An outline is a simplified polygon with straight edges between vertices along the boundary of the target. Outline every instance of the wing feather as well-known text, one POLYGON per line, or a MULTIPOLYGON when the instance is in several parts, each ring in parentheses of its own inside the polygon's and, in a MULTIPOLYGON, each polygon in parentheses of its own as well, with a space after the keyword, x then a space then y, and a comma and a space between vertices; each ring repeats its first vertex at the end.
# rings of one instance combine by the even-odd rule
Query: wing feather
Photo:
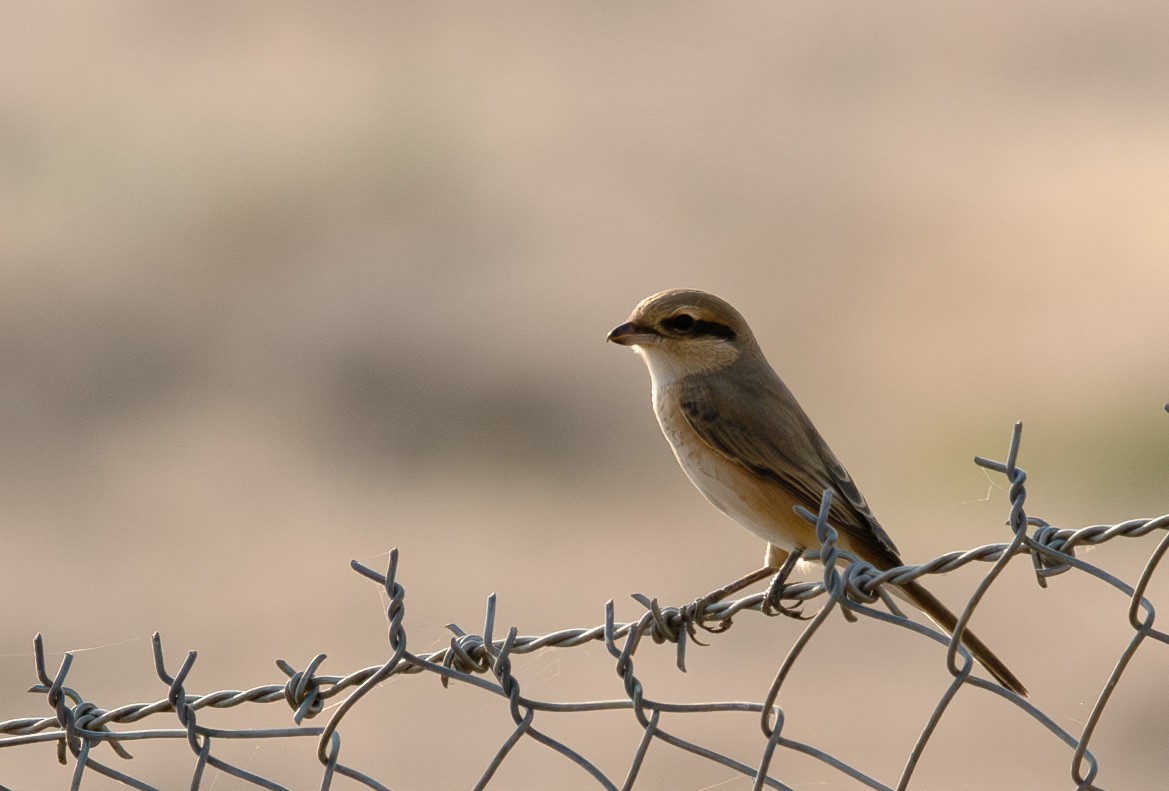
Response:
POLYGON ((765 376, 687 376, 677 382, 682 412, 689 424, 702 439, 727 458, 743 466, 753 474, 783 487, 813 512, 817 511, 825 488, 835 493, 830 508, 830 521, 834 526, 847 532, 852 541, 876 555, 865 559, 897 565, 900 561, 896 547, 875 518, 852 478, 824 441, 787 387, 769 367, 764 366, 765 376))

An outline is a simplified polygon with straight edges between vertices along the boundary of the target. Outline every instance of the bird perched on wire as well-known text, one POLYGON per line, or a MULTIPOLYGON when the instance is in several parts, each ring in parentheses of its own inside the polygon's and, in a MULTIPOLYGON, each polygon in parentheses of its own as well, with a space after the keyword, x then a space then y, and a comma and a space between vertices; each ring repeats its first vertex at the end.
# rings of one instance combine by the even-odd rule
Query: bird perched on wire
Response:
MULTIPOLYGON (((903 565, 895 545, 873 515, 859 489, 781 379, 769 365, 744 317, 724 300, 703 291, 673 288, 650 296, 637 305, 627 321, 609 332, 608 341, 634 348, 644 359, 651 375, 653 409, 662 430, 687 477, 716 508, 767 542, 764 574, 789 568, 804 550, 820 546, 812 526, 792 510, 797 504, 815 513, 826 490, 833 492, 828 521, 839 530, 838 546, 882 570, 903 565)), ((917 581, 908 581, 894 589, 951 634, 957 622, 955 614, 917 581)), ((961 639, 974 656, 1004 687, 1025 696, 1025 687, 992 651, 968 629, 961 639)))

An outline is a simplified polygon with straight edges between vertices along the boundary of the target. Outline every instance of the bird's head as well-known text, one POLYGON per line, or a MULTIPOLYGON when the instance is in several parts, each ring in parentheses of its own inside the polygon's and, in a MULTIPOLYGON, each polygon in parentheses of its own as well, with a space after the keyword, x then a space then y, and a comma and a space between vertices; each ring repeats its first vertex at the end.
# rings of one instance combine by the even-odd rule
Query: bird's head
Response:
POLYGON ((608 340, 621 345, 631 346, 644 357, 656 382, 660 376, 672 379, 688 374, 717 371, 733 363, 745 353, 757 352, 757 347, 751 330, 739 312, 722 299, 702 291, 690 289, 672 289, 649 296, 636 306, 627 322, 610 331, 608 340))

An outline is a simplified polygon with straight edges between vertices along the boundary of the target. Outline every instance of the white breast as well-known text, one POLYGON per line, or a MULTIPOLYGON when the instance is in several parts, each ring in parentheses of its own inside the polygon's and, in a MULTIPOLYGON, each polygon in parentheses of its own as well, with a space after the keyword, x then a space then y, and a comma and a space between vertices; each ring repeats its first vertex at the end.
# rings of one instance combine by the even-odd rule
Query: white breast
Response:
POLYGON ((654 376, 653 407, 660 426, 685 474, 700 492, 718 509, 742 526, 766 541, 788 551, 808 544, 805 534, 812 531, 791 512, 794 500, 779 488, 757 477, 710 446, 695 432, 681 411, 677 398, 671 395, 669 386, 661 387, 658 377, 654 376))

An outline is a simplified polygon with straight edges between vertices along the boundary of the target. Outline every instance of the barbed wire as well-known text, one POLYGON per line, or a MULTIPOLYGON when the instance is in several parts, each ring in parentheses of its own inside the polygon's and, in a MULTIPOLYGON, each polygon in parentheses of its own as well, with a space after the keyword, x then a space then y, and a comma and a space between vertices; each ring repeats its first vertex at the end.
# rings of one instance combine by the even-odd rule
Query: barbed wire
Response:
POLYGON ((636 621, 616 623, 613 601, 606 602, 604 623, 590 628, 565 629, 540 636, 520 636, 515 626, 496 639, 496 597, 489 596, 482 633, 473 635, 451 623, 449 647, 419 655, 407 650, 405 589, 398 580, 398 551, 393 549, 384 575, 353 560, 352 567, 387 593, 389 659, 343 676, 317 674, 327 655, 319 654, 301 670, 280 659, 277 664, 288 680, 247 689, 193 694, 185 686, 198 654, 191 650, 172 676, 157 632, 151 640, 155 670, 168 692, 164 700, 103 710, 66 684, 75 655, 66 651, 55 674, 49 672, 41 634, 34 639, 34 668, 38 682, 28 691, 43 694, 54 715, 0 721, 0 749, 55 741, 59 763, 74 761, 71 788, 79 788, 84 777, 94 772, 135 789, 153 789, 152 785, 94 757, 94 748, 106 744, 118 758, 130 758, 127 742, 184 739, 196 757, 190 787, 199 789, 208 766, 264 789, 285 789, 281 784, 228 762, 212 749, 221 740, 315 738, 321 790, 330 788, 339 775, 376 790, 390 787, 342 761, 341 724, 369 691, 392 676, 426 673, 481 689, 506 699, 514 727, 473 786, 484 789, 521 741, 530 740, 558 753, 607 790, 634 788, 651 746, 662 744, 717 764, 752 780, 754 788, 791 789, 772 769, 778 748, 808 756, 865 787, 886 791, 907 789, 930 739, 960 689, 970 686, 998 695, 1044 727, 1070 750, 1069 784, 1084 791, 1094 790, 1099 767, 1089 748, 1103 712, 1133 656, 1148 639, 1169 644, 1169 634, 1153 628, 1155 613, 1144 593, 1169 545, 1169 516, 1063 530, 1024 513, 1026 473, 1016 465, 1022 426, 1016 423, 1005 463, 976 457, 977 465, 1005 475, 1009 483, 1011 542, 948 553, 921 564, 879 570, 838 548, 836 532, 827 521, 831 492, 825 492, 818 515, 798 509, 815 527, 821 548, 805 557, 824 560, 822 580, 786 584, 778 606, 763 592, 728 601, 707 595, 683 606, 662 606, 656 599, 634 596, 646 609, 636 621), (952 679, 930 713, 895 783, 888 785, 821 748, 784 736, 785 716, 778 699, 791 670, 822 625, 837 608, 848 621, 863 617, 911 631, 946 646, 946 665, 952 679), (1028 700, 999 685, 972 675, 973 660, 959 639, 979 603, 1008 563, 1022 555, 1030 556, 1039 586, 1052 576, 1076 569, 1109 584, 1129 599, 1128 620, 1133 632, 1078 733, 1070 733, 1028 700), (676 644, 676 667, 685 671, 686 651, 700 628, 713 635, 726 630, 739 613, 798 614, 801 606, 824 597, 824 604, 811 616, 779 667, 762 702, 671 702, 652 699, 635 671, 634 656, 642 639, 676 644), (623 698, 552 703, 525 694, 512 666, 512 657, 554 648, 567 648, 600 641, 613 659, 623 698), (595 712, 628 709, 643 733, 623 778, 614 780, 578 751, 535 727, 537 712, 595 712), (991 564, 962 610, 953 636, 906 619, 884 588, 978 563, 991 564), (740 711, 760 716, 758 759, 752 765, 663 729, 663 715, 740 711), (1145 535, 1167 531, 1148 558, 1135 586, 1076 556, 1077 548, 1145 535), (226 729, 200 723, 204 711, 283 701, 292 711, 293 727, 226 729), (151 718, 152 722, 175 717, 179 727, 124 728, 151 718), (302 724, 322 713, 333 698, 328 721, 318 728, 302 724))

